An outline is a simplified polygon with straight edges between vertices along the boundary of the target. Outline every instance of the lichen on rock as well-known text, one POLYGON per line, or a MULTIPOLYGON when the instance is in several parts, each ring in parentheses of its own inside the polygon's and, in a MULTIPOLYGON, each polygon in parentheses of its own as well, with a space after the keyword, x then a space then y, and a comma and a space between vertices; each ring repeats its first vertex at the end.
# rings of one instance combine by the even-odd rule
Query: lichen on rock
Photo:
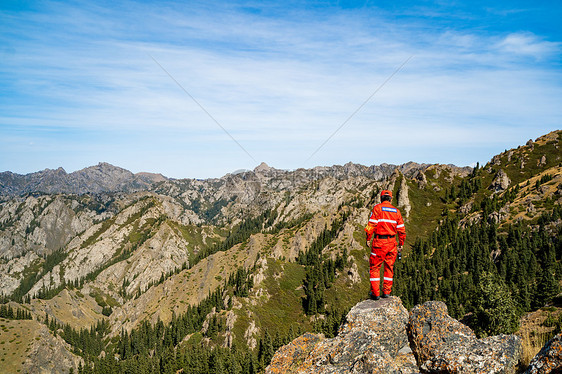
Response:
POLYGON ((547 343, 531 361, 525 373, 526 374, 535 374, 558 373, 562 371, 562 333, 559 333, 547 343))
POLYGON ((306 334, 278 350, 267 369, 266 373, 387 373, 418 373, 412 353, 400 350, 408 345, 405 329, 408 318, 408 313, 398 297, 392 297, 377 301, 368 300, 358 303, 348 314, 346 320, 337 336, 331 339, 325 339, 322 335, 306 334))
POLYGON ((520 338, 514 335, 500 335, 482 339, 478 339, 472 330, 448 315, 446 304, 439 301, 429 301, 412 309, 407 327, 407 332, 411 347, 421 371, 427 373, 514 373, 521 355, 521 343, 520 338))

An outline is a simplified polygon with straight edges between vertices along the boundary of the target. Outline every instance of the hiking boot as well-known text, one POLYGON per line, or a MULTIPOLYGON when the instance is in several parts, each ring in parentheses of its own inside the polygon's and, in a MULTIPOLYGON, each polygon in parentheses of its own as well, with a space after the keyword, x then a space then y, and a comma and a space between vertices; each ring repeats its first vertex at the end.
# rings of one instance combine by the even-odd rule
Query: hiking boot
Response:
POLYGON ((386 298, 390 297, 390 294, 384 294, 383 292, 382 298, 386 298))
POLYGON ((379 300, 380 298, 380 296, 374 295, 371 293, 370 295, 370 299, 373 300, 379 300))

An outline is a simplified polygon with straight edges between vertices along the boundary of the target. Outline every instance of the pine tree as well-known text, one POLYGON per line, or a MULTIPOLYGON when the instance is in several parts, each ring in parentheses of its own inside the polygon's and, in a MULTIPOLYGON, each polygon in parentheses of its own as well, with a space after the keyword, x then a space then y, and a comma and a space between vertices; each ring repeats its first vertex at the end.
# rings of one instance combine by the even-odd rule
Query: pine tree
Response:
POLYGON ((507 288, 504 282, 495 273, 486 272, 481 275, 479 285, 479 296, 476 303, 475 316, 471 322, 471 326, 477 335, 482 336, 488 336, 502 334, 510 334, 516 331, 519 321, 514 302, 511 293, 507 288))
POLYGON ((536 307, 540 307, 551 302, 554 297, 558 294, 559 290, 559 286, 557 281, 554 276, 553 271, 553 266, 551 265, 546 267, 538 281, 536 296, 532 304, 536 307))

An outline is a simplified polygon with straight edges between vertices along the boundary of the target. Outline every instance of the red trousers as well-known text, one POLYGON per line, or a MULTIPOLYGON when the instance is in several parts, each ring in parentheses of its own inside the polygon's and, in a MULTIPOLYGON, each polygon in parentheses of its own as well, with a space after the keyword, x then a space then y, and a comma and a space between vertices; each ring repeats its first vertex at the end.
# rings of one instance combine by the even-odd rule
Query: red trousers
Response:
POLYGON ((374 241, 369 263, 370 265, 370 275, 371 293, 376 296, 380 296, 380 269, 383 262, 384 264, 383 293, 389 295, 392 289, 394 270, 394 265, 397 255, 397 248, 396 241, 393 237, 388 239, 375 239, 374 241))

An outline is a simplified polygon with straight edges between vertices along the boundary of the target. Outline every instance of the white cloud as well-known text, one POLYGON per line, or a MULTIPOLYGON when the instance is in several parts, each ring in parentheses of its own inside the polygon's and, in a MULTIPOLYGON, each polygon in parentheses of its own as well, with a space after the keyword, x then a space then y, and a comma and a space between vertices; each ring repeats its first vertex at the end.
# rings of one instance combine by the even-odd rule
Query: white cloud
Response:
MULTIPOLYGON (((385 128, 392 141, 379 162, 420 161, 442 148, 456 147, 455 162, 466 164, 475 161, 470 147, 485 144, 496 145, 501 138, 512 143, 532 126, 534 136, 559 127, 562 74, 548 65, 548 59, 560 52, 558 43, 545 41, 530 33, 510 34, 502 39, 462 30, 427 31, 407 22, 394 22, 376 14, 366 18, 356 11, 308 19, 309 14, 274 19, 241 13, 234 5, 211 10, 200 4, 191 10, 132 3, 127 13, 116 9, 55 7, 49 15, 23 15, 16 22, 24 39, 11 39, 17 50, 0 63, 0 79, 16 93, 0 106, 0 126, 62 128, 79 133, 70 140, 88 150, 85 159, 95 159, 97 146, 100 158, 140 172, 143 164, 152 171, 166 171, 171 176, 213 176, 222 164, 226 171, 252 166, 252 162, 192 100, 149 57, 148 52, 259 161, 263 160, 277 167, 296 168, 355 111, 372 92, 411 54, 414 58, 314 156, 313 164, 368 162, 366 155, 385 128), (546 62, 541 67, 512 56, 529 56, 546 62), (111 136, 110 148, 103 141, 111 136)), ((63 139, 50 138, 56 147, 70 149, 63 139)))
POLYGON ((508 35, 502 40, 497 43, 496 46, 501 52, 517 55, 521 55, 533 57, 536 59, 541 59, 560 52, 561 43, 542 40, 532 33, 513 33, 508 35))

